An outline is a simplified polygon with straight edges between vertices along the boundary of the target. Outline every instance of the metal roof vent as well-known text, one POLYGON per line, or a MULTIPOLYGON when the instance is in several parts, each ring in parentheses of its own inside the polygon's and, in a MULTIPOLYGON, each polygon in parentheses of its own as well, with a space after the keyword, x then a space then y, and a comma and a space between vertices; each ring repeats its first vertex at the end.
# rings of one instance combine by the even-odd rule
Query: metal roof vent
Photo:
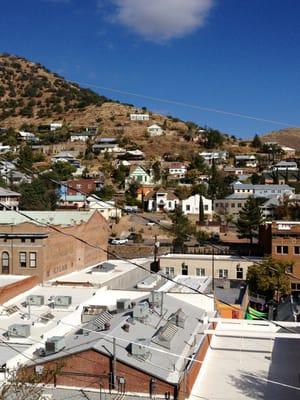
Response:
POLYGON ((156 334, 152 339, 152 342, 157 344, 165 348, 170 349, 171 347, 171 342, 173 338, 178 331, 178 327, 175 326, 175 325, 168 321, 164 326, 160 327, 156 334))
POLYGON ((65 338, 62 336, 54 336, 46 340, 45 347, 46 356, 47 355, 57 353, 65 347, 65 338))
POLYGON ((113 271, 116 267, 116 265, 112 263, 106 262, 105 262, 101 264, 96 266, 97 267, 92 268, 92 272, 108 272, 113 271))
POLYGON ((186 314, 183 312, 181 308, 180 307, 177 311, 170 316, 169 321, 171 322, 178 327, 183 328, 184 328, 185 322, 187 318, 186 314))
POLYGON ((90 305, 88 306, 84 306, 81 315, 81 321, 82 323, 86 323, 92 320, 98 315, 104 312, 105 311, 107 311, 107 306, 97 305, 90 305))
POLYGON ((54 307, 67 307, 71 305, 72 303, 72 297, 70 296, 55 296, 54 299, 54 307))
POLYGON ((149 314, 149 306, 148 302, 142 302, 133 307, 133 318, 142 322, 144 322, 148 316, 149 314))
POLYGON ((7 333, 8 337, 11 337, 26 338, 30 336, 30 325, 28 324, 13 324, 9 326, 8 329, 7 333))
POLYGON ((103 312, 97 316, 88 324, 89 330, 96 331, 110 330, 110 322, 112 318, 112 315, 107 311, 105 311, 103 312))
POLYGON ((131 302, 131 300, 127 298, 120 298, 122 299, 118 299, 116 303, 117 311, 118 312, 123 312, 131 308, 132 307, 131 302))
POLYGON ((29 295, 31 296, 27 296, 26 301, 28 305, 33 306, 40 306, 44 305, 44 296, 40 295, 29 295))
POLYGON ((131 343, 131 354, 136 358, 142 361, 144 361, 148 358, 150 354, 150 350, 149 348, 150 344, 150 340, 145 338, 138 338, 140 339, 136 339, 135 342, 131 343))

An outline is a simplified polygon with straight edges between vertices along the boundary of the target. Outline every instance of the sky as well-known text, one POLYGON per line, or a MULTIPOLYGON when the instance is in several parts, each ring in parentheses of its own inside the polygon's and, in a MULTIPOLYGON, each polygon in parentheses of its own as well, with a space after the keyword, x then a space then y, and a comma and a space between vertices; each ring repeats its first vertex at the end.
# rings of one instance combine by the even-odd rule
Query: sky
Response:
POLYGON ((18 55, 40 63, 69 80, 75 81, 108 97, 124 102, 146 107, 153 111, 195 122, 202 126, 207 126, 244 138, 291 126, 300 126, 299 104, 300 100, 300 0, 87 0, 0 0, 0 51, 18 55), (243 115, 251 118, 242 117, 235 114, 243 115), (216 112, 211 109, 225 112, 216 112))

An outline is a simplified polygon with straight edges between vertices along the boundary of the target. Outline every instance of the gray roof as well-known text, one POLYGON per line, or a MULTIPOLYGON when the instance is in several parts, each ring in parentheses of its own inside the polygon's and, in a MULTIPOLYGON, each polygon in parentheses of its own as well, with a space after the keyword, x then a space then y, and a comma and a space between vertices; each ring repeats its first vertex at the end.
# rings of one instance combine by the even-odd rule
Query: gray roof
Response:
MULTIPOLYGON (((201 309, 165 293, 163 303, 163 318, 160 314, 159 308, 155 307, 146 313, 147 317, 144 322, 132 318, 132 310, 115 314, 111 320, 109 329, 102 332, 89 332, 89 334, 78 334, 78 329, 65 337, 66 347, 60 352, 44 357, 38 358, 34 361, 38 364, 63 357, 67 353, 78 353, 90 349, 111 357, 113 350, 113 337, 116 337, 116 354, 117 360, 172 384, 177 384, 181 378, 188 361, 184 358, 176 355, 191 357, 198 351, 204 337, 203 330, 209 325, 202 322, 207 313, 201 309), (137 357, 131 354, 130 348, 132 343, 136 343, 140 339, 146 339, 149 344, 146 348, 149 352, 148 357, 137 357), (184 328, 177 326, 170 320, 176 312, 185 317, 184 328), (129 326, 128 332, 123 328, 125 323, 129 326), (170 338, 170 345, 165 345, 170 338)), ((145 301, 149 296, 141 296, 140 301, 145 301)))
POLYGON ((258 185, 260 184, 255 185, 251 184, 246 184, 234 183, 233 185, 234 189, 242 189, 251 190, 249 189, 256 190, 276 190, 280 189, 285 190, 294 190, 294 188, 293 188, 288 185, 271 185, 267 184, 263 185, 264 184, 258 185))
POLYGON ((0 196, 4 196, 19 197, 21 196, 20 193, 14 192, 16 191, 11 191, 11 190, 0 187, 0 196))
MULTIPOLYGON (((76 400, 99 400, 99 390, 91 390, 84 387, 85 386, 83 383, 83 389, 64 388, 60 387, 53 388, 47 387, 43 389, 43 394, 52 394, 54 399, 57 400, 75 399, 76 400)), ((115 400, 119 398, 122 399, 115 393, 109 393, 106 391, 102 390, 102 395, 101 400, 115 400)), ((149 396, 135 395, 126 393, 126 397, 121 397, 127 400, 149 400, 149 396)), ((98 382, 101 382, 100 377, 98 382)))
POLYGON ((36 224, 66 225, 73 225, 78 224, 82 221, 87 222, 92 215, 95 211, 22 211, 22 214, 15 211, 0 211, 0 225, 16 225, 27 222, 35 222, 29 219, 32 218, 37 221, 36 224), (26 218, 27 215, 29 218, 26 218))

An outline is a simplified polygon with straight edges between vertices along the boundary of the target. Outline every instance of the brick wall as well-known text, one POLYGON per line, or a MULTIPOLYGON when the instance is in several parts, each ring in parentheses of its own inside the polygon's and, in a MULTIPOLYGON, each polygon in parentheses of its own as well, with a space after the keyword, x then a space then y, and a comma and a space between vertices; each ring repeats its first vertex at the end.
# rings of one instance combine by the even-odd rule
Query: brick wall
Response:
POLYGON ((7 285, 1 288, 0 289, 0 304, 2 304, 14 297, 37 285, 40 279, 36 276, 32 276, 13 283, 7 285))
MULTIPOLYGON (((110 386, 109 378, 109 374, 112 370, 112 364, 110 358, 93 350, 87 350, 76 354, 60 358, 59 361, 54 361, 43 364, 46 369, 51 370, 57 369, 57 365, 62 362, 63 366, 56 378, 56 385, 62 385, 72 387, 81 387, 99 388, 100 383, 105 390, 109 390, 110 386)), ((150 383, 152 376, 123 363, 117 362, 116 367, 116 374, 119 378, 121 376, 126 379, 125 391, 138 393, 149 394, 150 387, 150 383)), ((161 380, 156 379, 155 388, 155 393, 163 395, 169 391, 173 399, 175 387, 161 380)), ((33 368, 28 368, 29 373, 33 371, 33 368)), ((55 383, 53 381, 49 383, 55 383)))

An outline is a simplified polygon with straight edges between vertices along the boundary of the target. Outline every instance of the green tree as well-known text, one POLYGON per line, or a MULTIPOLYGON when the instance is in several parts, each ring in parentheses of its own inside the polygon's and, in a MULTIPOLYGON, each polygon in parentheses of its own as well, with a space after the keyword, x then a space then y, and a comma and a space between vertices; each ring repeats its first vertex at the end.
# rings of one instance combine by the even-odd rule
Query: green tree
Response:
POLYGON ((204 222, 205 218, 204 213, 204 208, 202 195, 200 195, 199 198, 199 222, 204 222))
POLYGON ((191 170, 197 170, 202 173, 206 173, 207 171, 207 166, 203 157, 198 154, 197 154, 193 156, 188 169, 191 170))
POLYGON ((125 194, 126 203, 129 205, 137 205, 138 203, 137 197, 138 191, 139 187, 140 189, 140 184, 136 181, 132 181, 129 186, 125 194))
POLYGON ((161 169, 161 163, 158 161, 156 161, 152 166, 153 173, 154 179, 155 182, 159 182, 162 176, 161 169))
POLYGON ((252 142, 252 146, 255 148, 260 149, 262 145, 261 139, 260 139, 259 135, 256 134, 253 139, 252 142))
POLYGON ((245 204, 239 213, 238 219, 236 223, 237 230, 240 238, 245 238, 249 239, 251 246, 253 243, 253 239, 258 236, 259 225, 262 223, 263 219, 261 211, 259 207, 261 203, 261 200, 250 196, 247 200, 245 204))
POLYGON ((111 200, 115 194, 115 190, 114 190, 113 186, 109 185, 105 185, 101 190, 101 191, 95 193, 100 199, 104 201, 111 200))
POLYGON ((67 162, 57 161, 59 162, 54 163, 51 168, 53 173, 56 177, 57 180, 63 180, 61 181, 68 180, 73 177, 72 176, 73 173, 76 172, 76 167, 67 162))
POLYGON ((223 143, 224 141, 224 137, 218 130, 212 129, 206 129, 205 135, 205 139, 204 146, 208 149, 212 149, 220 147, 223 143))
POLYGON ((248 268, 247 277, 247 282, 249 286, 250 291, 266 296, 268 300, 274 299, 275 292, 279 290, 282 295, 290 294, 290 281, 286 273, 287 268, 291 266, 291 263, 281 262, 275 260, 271 258, 266 258, 262 263, 253 265, 248 268))
POLYGON ((175 213, 170 214, 170 217, 172 222, 172 226, 171 230, 174 236, 173 245, 176 249, 182 252, 184 248, 184 242, 188 239, 189 235, 192 235, 195 231, 195 229, 188 218, 183 212, 180 208, 176 208, 174 212, 175 213))
POLYGON ((30 145, 26 144, 20 148, 18 160, 18 163, 19 167, 26 169, 31 169, 33 164, 33 155, 32 148, 30 145))
POLYGON ((58 200, 58 196, 56 190, 56 185, 48 180, 45 176, 34 179, 31 183, 22 183, 19 188, 19 191, 21 195, 19 207, 23 210, 31 210, 40 211, 55 210, 58 200))

